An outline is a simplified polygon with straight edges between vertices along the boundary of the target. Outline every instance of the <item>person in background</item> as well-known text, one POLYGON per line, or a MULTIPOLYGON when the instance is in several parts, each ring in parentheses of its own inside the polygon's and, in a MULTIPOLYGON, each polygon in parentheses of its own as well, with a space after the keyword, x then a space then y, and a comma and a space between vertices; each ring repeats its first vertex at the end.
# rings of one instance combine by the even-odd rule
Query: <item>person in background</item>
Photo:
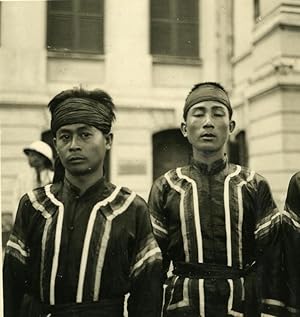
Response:
POLYGON ((4 263, 4 317, 35 317, 39 316, 64 317, 123 317, 124 296, 128 293, 128 317, 159 317, 161 309, 161 268, 162 256, 153 234, 148 207, 144 200, 128 188, 114 185, 104 179, 103 165, 106 152, 111 148, 113 136, 111 132, 112 123, 115 119, 114 104, 110 96, 102 90, 71 89, 62 92, 53 98, 48 105, 51 113, 51 127, 57 152, 64 170, 63 179, 53 184, 35 189, 22 197, 19 206, 14 227, 6 247, 4 263), (24 293, 28 294, 27 305, 21 305, 24 293))
POLYGON ((300 317, 300 172, 298 172, 293 175, 289 181, 283 214, 283 230, 284 242, 283 246, 284 254, 285 282, 286 290, 285 288, 287 317, 300 317))
POLYGON ((53 178, 54 174, 53 169, 53 152, 50 146, 46 143, 42 141, 38 140, 25 147, 23 151, 26 156, 28 163, 29 168, 25 171, 20 172, 17 177, 14 188, 13 207, 13 219, 15 218, 15 214, 17 209, 20 198, 27 192, 37 187, 44 186, 48 184, 52 183, 53 178))
POLYGON ((283 307, 280 275, 281 271, 280 260, 281 255, 280 242, 280 222, 281 216, 274 202, 269 185, 263 177, 249 168, 229 163, 226 154, 226 148, 229 137, 235 127, 235 123, 232 119, 233 110, 227 92, 219 83, 208 82, 195 85, 187 96, 183 111, 182 132, 192 146, 193 151, 191 163, 186 166, 170 170, 155 181, 152 187, 149 198, 149 206, 155 235, 162 251, 165 272, 169 271, 170 263, 173 268, 165 282, 166 286, 163 316, 174 317, 210 317, 243 316, 251 317, 266 316, 279 316, 282 312, 283 307))
POLYGON ((28 146, 23 149, 23 151, 26 155, 28 160, 29 166, 34 169, 35 173, 34 177, 32 181, 32 185, 31 189, 38 187, 44 186, 52 182, 53 174, 53 155, 51 147, 46 143, 42 141, 35 141, 28 146))

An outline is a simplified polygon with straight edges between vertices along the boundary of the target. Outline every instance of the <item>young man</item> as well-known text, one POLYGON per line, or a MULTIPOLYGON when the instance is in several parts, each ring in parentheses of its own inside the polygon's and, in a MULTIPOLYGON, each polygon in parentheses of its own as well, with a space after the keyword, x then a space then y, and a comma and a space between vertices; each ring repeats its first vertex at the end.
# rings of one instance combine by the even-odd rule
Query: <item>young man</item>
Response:
POLYGON ((269 316, 278 316, 283 304, 280 300, 280 286, 276 279, 280 269, 278 260, 280 256, 278 229, 280 222, 280 215, 273 200, 269 186, 263 177, 245 167, 229 163, 225 154, 228 137, 235 127, 235 123, 232 119, 232 109, 228 95, 222 86, 213 82, 196 84, 187 97, 183 112, 184 121, 181 126, 182 133, 192 145, 193 155, 190 165, 169 171, 154 182, 149 199, 149 204, 154 232, 162 251, 165 271, 167 271, 171 261, 173 266, 173 272, 166 281, 167 285, 164 304, 164 316, 212 317, 239 316, 257 317, 261 311, 266 311, 269 316), (259 283, 259 276, 263 277, 263 283, 259 283), (258 275, 259 270, 262 274, 258 275))
POLYGON ((296 172, 291 178, 289 182, 283 215, 284 246, 284 260, 286 289, 286 300, 287 312, 286 316, 297 317, 295 316, 300 316, 300 253, 299 249, 300 243, 300 172, 296 172))
POLYGON ((103 174, 103 163, 106 151, 110 149, 112 142, 111 124, 115 117, 114 106, 110 96, 101 90, 88 91, 80 89, 64 91, 53 98, 48 105, 52 115, 51 126, 58 155, 65 170, 64 179, 60 182, 36 189, 21 198, 14 228, 7 244, 4 267, 4 301, 5 317, 29 316, 76 317, 123 317, 124 295, 129 292, 128 309, 128 317, 158 317, 160 313, 161 293, 161 253, 154 238, 147 206, 141 198, 127 188, 116 186, 106 181, 103 174), (24 293, 28 294, 26 300, 21 304, 24 293))

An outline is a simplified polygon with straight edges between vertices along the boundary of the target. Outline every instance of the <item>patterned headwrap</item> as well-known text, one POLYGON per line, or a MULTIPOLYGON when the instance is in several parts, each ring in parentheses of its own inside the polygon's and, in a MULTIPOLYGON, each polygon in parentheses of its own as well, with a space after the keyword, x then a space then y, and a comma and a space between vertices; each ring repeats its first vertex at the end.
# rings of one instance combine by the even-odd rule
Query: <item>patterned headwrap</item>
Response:
POLYGON ((111 110, 107 108, 107 106, 96 100, 84 97, 71 97, 66 99, 60 103, 53 109, 52 114, 51 129, 54 136, 59 128, 65 125, 78 123, 82 123, 90 125, 95 127, 101 131, 105 134, 109 133, 111 129, 112 121, 112 117, 111 110))
POLYGON ((219 84, 213 83, 207 82, 209 83, 205 83, 195 86, 195 87, 190 93, 187 97, 185 103, 183 111, 183 115, 184 119, 186 119, 189 109, 194 105, 202 101, 217 101, 225 105, 228 109, 230 117, 231 118, 233 110, 232 109, 228 95, 221 87, 219 84))

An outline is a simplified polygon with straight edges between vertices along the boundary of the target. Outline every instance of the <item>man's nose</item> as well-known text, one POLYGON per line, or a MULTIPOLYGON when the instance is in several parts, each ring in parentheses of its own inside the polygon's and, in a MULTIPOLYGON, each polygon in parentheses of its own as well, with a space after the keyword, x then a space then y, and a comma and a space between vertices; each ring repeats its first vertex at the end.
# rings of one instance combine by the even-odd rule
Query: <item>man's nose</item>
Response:
POLYGON ((214 127, 214 124, 212 118, 210 114, 206 114, 204 120, 203 128, 204 127, 214 127))
POLYGON ((76 135, 72 137, 71 140, 70 146, 69 149, 71 150, 75 150, 80 148, 79 141, 78 143, 78 138, 76 135))

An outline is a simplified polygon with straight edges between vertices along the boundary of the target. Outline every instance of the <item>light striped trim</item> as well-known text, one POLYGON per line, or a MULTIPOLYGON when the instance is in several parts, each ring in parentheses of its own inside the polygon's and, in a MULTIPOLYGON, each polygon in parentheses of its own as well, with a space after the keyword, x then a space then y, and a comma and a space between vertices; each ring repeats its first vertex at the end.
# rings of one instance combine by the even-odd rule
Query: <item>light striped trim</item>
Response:
POLYGON ((205 316, 205 300, 204 283, 204 279, 199 279, 199 296, 200 296, 199 300, 200 312, 200 316, 206 317, 205 316))
POLYGON ((55 284, 56 276, 58 268, 58 263, 60 250, 61 240, 62 229, 64 213, 64 205, 51 193, 50 188, 51 185, 47 185, 46 187, 45 185, 45 191, 48 198, 57 206, 58 206, 58 214, 56 227, 55 238, 54 253, 53 257, 51 274, 50 283, 50 305, 54 305, 55 303, 55 284))
MULTIPOLYGON (((231 219, 230 204, 230 200, 229 185, 231 178, 232 178, 238 175, 241 171, 241 166, 237 165, 235 171, 230 174, 227 175, 224 182, 224 199, 225 221, 226 238, 227 260, 227 265, 231 267, 232 265, 232 251, 231 230, 231 219)), ((228 280, 228 281, 230 288, 230 294, 228 300, 228 311, 232 310, 233 298, 233 284, 232 280, 228 280)))
POLYGON ((300 311, 300 310, 293 307, 287 306, 284 308, 288 309, 286 310, 292 313, 299 313, 300 311))
POLYGON ((273 299, 262 299, 262 303, 264 304, 276 306, 281 307, 285 307, 285 303, 281 301, 273 299))
POLYGON ((274 315, 263 313, 261 313, 261 317, 277 317, 274 315))
POLYGON ((230 314, 230 316, 238 317, 242 317, 245 315, 243 313, 237 312, 233 310, 231 310, 227 312, 229 313, 227 314, 230 314))
POLYGON ((227 279, 229 285, 230 291, 229 297, 228 300, 228 311, 229 313, 232 309, 233 305, 233 280, 231 279, 227 279))
POLYGON ((100 207, 107 205, 110 202, 114 200, 117 196, 121 189, 121 187, 117 186, 111 194, 110 196, 109 196, 105 199, 95 204, 90 214, 85 236, 82 253, 81 258, 80 268, 77 289, 76 302, 78 303, 82 302, 83 292, 83 288, 86 271, 87 262, 88 258, 88 253, 91 240, 92 232, 93 234, 93 229, 97 213, 100 207))
POLYGON ((166 295, 167 285, 165 284, 163 284, 163 294, 162 301, 161 312, 160 317, 163 317, 164 309, 165 305, 166 295))
POLYGON ((300 231, 300 224, 290 213, 285 210, 283 210, 282 215, 286 217, 290 220, 297 231, 300 231))
POLYGON ((148 251, 144 256, 144 257, 139 260, 133 267, 131 273, 133 275, 138 275, 139 272, 144 268, 146 264, 151 262, 151 260, 154 260, 158 258, 158 254, 160 259, 161 257, 161 252, 159 248, 160 247, 157 247, 153 249, 148 251))
POLYGON ((238 240, 239 246, 238 244, 239 256, 239 266, 241 270, 243 267, 243 262, 242 249, 243 251, 242 242, 242 230, 243 222, 244 210, 243 205, 242 188, 247 182, 245 181, 243 181, 239 183, 237 188, 238 204, 238 208, 239 212, 238 217, 238 240))
POLYGON ((190 183, 192 186, 193 196, 194 216, 194 222, 196 229, 196 235, 198 251, 198 261, 199 263, 203 263, 203 248, 202 235, 201 228, 200 215, 199 202, 197 189, 197 185, 195 181, 187 176, 182 174, 181 168, 177 168, 176 171, 179 178, 183 179, 190 183))
POLYGON ((168 235, 168 231, 160 225, 159 226, 158 222, 155 217, 151 214, 150 213, 151 223, 153 228, 160 232, 164 235, 168 235))
POLYGON ((172 182, 169 176, 169 172, 164 175, 170 187, 180 194, 180 216, 181 228, 183 243, 184 250, 185 256, 185 262, 189 262, 190 261, 190 257, 189 252, 187 239, 185 238, 187 233, 185 220, 184 201, 185 192, 183 189, 172 182))
MULTIPOLYGON (((112 223, 113 219, 121 214, 126 211, 135 198, 136 197, 136 193, 132 192, 131 193, 125 202, 119 209, 115 210, 112 214, 107 217, 107 222, 101 243, 101 245, 97 263, 95 280, 94 291, 94 295, 93 297, 94 301, 98 300, 100 291, 101 283, 101 279, 103 266, 106 252, 109 239, 111 230, 112 223)), ((81 297, 82 299, 82 295, 81 293, 81 297)), ((79 295, 78 298, 80 298, 79 295)))
POLYGON ((242 301, 246 300, 245 299, 245 289, 244 282, 245 284, 244 277, 242 277, 240 278, 242 290, 242 301))
POLYGON ((241 166, 237 165, 236 170, 232 173, 228 175, 227 176, 224 182, 224 202, 225 216, 226 236, 227 259, 227 264, 228 266, 232 266, 232 255, 231 234, 231 220, 230 215, 231 217, 230 210, 229 183, 231 179, 232 178, 238 175, 241 171, 241 166))
MULTIPOLYGON (((230 314, 230 316, 239 317, 243 317, 244 315, 244 314, 233 310, 232 308, 233 306, 233 280, 231 279, 226 280, 228 281, 230 289, 230 297, 228 303, 228 314, 230 314)), ((242 294, 241 298, 243 302, 245 299, 244 281, 244 278, 240 278, 242 290, 242 294)))
POLYGON ((253 180, 255 173, 254 171, 251 171, 250 174, 246 180, 247 181, 242 181, 237 185, 238 205, 239 214, 238 217, 238 234, 239 248, 238 246, 239 254, 239 266, 241 270, 243 267, 243 259, 242 252, 243 248, 242 243, 242 230, 243 222, 244 210, 243 205, 242 188, 244 185, 253 180))
POLYGON ((18 252, 21 256, 25 258, 29 257, 29 253, 24 249, 17 243, 14 242, 10 240, 9 239, 6 245, 12 248, 18 252))
MULTIPOLYGON (((189 282, 188 278, 184 278, 183 287, 183 298, 180 302, 169 305, 167 309, 168 311, 177 309, 177 308, 189 306, 190 304, 188 292, 188 282, 189 282)), ((171 303, 172 299, 174 290, 174 286, 173 289, 172 295, 170 301, 171 303)), ((176 282, 178 278, 178 276, 175 281, 174 285, 175 287, 176 282)))
MULTIPOLYGON (((40 204, 37 200, 36 196, 35 196, 33 191, 31 191, 27 193, 27 194, 33 207, 37 210, 41 212, 42 216, 47 219, 51 217, 51 214, 45 209, 43 205, 40 204)), ((46 187, 50 188, 51 185, 47 185, 45 188, 46 191, 46 187)))
POLYGON ((47 218, 45 224, 42 237, 41 246, 41 254, 40 273, 40 294, 42 302, 44 302, 44 291, 43 284, 44 286, 43 277, 43 273, 44 269, 45 259, 46 243, 48 230, 51 223, 53 219, 50 217, 51 218, 47 218))
POLYGON ((264 223, 260 224, 254 232, 255 235, 257 235, 263 230, 270 226, 276 218, 279 218, 280 221, 281 217, 281 213, 282 212, 278 211, 270 218, 269 216, 265 217, 266 218, 261 221, 262 222, 264 223))

